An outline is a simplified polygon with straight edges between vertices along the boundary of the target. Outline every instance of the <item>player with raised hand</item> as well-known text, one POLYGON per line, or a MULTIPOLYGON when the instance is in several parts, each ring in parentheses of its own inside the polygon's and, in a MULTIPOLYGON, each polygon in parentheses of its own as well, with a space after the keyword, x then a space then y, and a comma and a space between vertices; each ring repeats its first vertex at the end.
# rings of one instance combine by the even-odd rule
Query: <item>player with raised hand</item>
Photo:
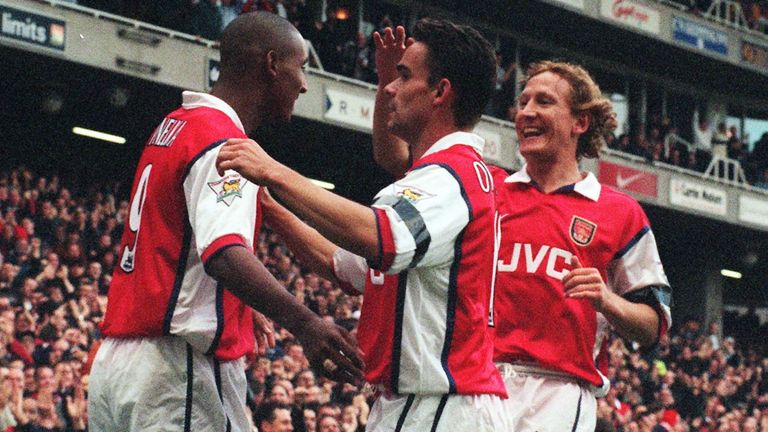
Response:
POLYGON ((235 169, 250 181, 265 186, 325 237, 342 247, 331 255, 336 276, 365 295, 358 328, 358 341, 364 353, 366 379, 381 392, 372 408, 366 431, 453 431, 457 430, 508 431, 500 398, 505 396, 504 386, 492 360, 492 343, 487 326, 489 290, 493 273, 494 195, 491 175, 482 160, 483 139, 471 133, 493 91, 495 59, 492 47, 476 30, 441 20, 421 19, 415 25, 412 43, 407 44, 401 32, 402 54, 394 67, 396 78, 381 88, 390 110, 385 128, 408 144, 412 162, 402 179, 384 188, 368 208, 318 188, 302 176, 270 158, 257 143, 249 140, 231 140, 222 148, 217 161, 220 170, 235 169))
MULTIPOLYGON (((610 327, 644 346, 652 346, 671 324, 669 308, 670 292, 648 220, 635 199, 601 186, 592 174, 581 174, 578 163, 581 157, 597 157, 603 134, 617 127, 610 102, 603 98, 596 84, 583 68, 565 63, 543 62, 532 66, 516 110, 515 122, 520 150, 528 164, 510 177, 504 170, 491 166, 497 189, 497 206, 499 213, 498 261, 490 321, 495 328, 495 358, 505 378, 509 398, 504 403, 514 431, 591 431, 596 423, 595 395, 602 395, 609 383, 597 365, 603 361, 602 343, 610 327)), ((381 128, 393 108, 378 96, 374 119, 374 153, 377 163, 397 178, 402 176, 410 160, 409 146, 381 128)), ((386 55, 376 59, 384 81, 407 41, 401 29, 376 37, 377 47, 386 55)))
POLYGON ((383 35, 378 32, 373 33, 375 48, 375 59, 378 77, 378 88, 374 110, 373 135, 372 133, 374 161, 397 178, 402 178, 411 163, 411 152, 406 142, 391 133, 388 128, 388 119, 391 108, 392 96, 385 90, 386 86, 398 78, 397 65, 404 53, 406 48, 413 43, 413 38, 406 38, 404 26, 397 26, 394 30, 388 27, 383 30, 383 35))

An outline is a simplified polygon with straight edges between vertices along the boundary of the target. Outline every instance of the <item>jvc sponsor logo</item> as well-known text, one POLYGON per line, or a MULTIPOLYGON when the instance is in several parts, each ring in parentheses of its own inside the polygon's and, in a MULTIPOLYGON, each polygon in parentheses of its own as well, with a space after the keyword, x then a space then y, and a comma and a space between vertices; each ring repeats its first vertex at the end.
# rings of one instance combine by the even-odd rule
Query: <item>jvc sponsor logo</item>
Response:
POLYGON ((4 12, 2 15, 2 22, 1 29, 3 34, 27 40, 38 43, 46 43, 48 38, 46 26, 40 25, 33 21, 31 17, 28 17, 24 20, 14 19, 13 15, 9 12, 4 12))
POLYGON ((534 250, 534 246, 528 243, 514 243, 511 256, 507 257, 500 256, 497 270, 500 272, 509 272, 524 271, 528 273, 537 273, 543 263, 545 266, 545 274, 560 281, 571 270, 570 261, 573 254, 568 251, 546 245, 534 250))

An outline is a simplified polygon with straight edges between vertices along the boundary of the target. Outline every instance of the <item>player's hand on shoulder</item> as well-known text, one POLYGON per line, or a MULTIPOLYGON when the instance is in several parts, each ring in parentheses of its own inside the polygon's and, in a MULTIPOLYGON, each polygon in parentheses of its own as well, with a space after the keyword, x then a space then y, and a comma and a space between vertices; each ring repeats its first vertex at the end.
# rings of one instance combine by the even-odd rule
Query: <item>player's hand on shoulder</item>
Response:
POLYGON ((362 382, 363 378, 361 353, 351 335, 344 328, 318 317, 305 324, 298 336, 302 343, 307 357, 313 366, 325 376, 336 381, 358 384, 362 382))
POLYGON ((263 184, 270 169, 276 162, 267 154, 259 144, 250 139, 231 138, 219 149, 216 164, 219 175, 223 176, 227 170, 235 170, 251 182, 258 184, 263 184))
POLYGON ((605 303, 609 297, 610 293, 598 269, 591 267, 584 267, 576 255, 573 255, 571 262, 573 270, 567 274, 562 280, 566 297, 568 298, 590 300, 597 311, 602 311, 605 303))

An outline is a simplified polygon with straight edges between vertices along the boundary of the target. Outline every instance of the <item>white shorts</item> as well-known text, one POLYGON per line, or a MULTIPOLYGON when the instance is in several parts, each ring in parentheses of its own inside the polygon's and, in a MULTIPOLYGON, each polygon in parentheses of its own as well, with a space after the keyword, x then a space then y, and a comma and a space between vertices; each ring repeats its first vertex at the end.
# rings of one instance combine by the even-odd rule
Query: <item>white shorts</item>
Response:
POLYGON ((388 396, 381 395, 375 401, 369 415, 366 432, 451 432, 460 431, 483 432, 503 432, 512 431, 508 424, 501 398, 494 395, 401 395, 388 396))
POLYGON ((248 432, 251 428, 245 411, 246 381, 243 359, 221 362, 194 350, 180 337, 169 336, 160 338, 105 339, 95 357, 90 375, 88 408, 89 416, 89 432, 107 432, 122 431, 221 432, 227 430, 239 432, 248 432))
POLYGON ((581 384, 565 375, 539 368, 535 366, 502 363, 497 365, 505 383, 509 398, 503 401, 510 423, 510 431, 521 432, 594 432, 596 423, 596 400, 591 386, 581 384))

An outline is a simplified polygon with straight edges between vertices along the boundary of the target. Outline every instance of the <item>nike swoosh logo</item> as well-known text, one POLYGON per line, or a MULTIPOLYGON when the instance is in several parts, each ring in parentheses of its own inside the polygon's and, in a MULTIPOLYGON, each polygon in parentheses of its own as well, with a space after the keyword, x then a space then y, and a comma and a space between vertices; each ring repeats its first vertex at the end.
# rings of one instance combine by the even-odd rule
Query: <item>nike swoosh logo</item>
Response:
POLYGON ((645 174, 643 173, 638 173, 634 175, 627 177, 622 176, 620 171, 616 176, 616 185, 620 188, 626 188, 626 187, 640 178, 645 174))

